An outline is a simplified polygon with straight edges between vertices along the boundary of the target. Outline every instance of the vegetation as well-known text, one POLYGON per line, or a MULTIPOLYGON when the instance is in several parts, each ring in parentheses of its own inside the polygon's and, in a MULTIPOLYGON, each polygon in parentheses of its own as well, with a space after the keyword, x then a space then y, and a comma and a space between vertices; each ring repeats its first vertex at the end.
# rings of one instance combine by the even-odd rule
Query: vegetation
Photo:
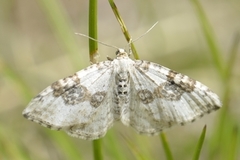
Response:
MULTIPOLYGON (((233 26, 237 26, 236 22, 240 17, 239 1, 229 1, 207 2, 201 3, 197 0, 191 0, 182 2, 170 1, 152 1, 140 2, 134 1, 118 2, 118 8, 122 18, 129 26, 128 31, 137 37, 144 33, 154 22, 159 20, 159 24, 146 36, 134 44, 140 59, 144 59, 158 63, 188 75, 203 82, 219 94, 222 100, 223 106, 219 111, 193 123, 182 127, 174 127, 155 137, 150 137, 136 134, 132 129, 117 123, 107 134, 103 139, 95 141, 86 141, 70 137, 62 131, 53 131, 31 122, 23 118, 21 112, 30 100, 45 87, 57 80, 86 67, 90 61, 94 64, 97 60, 95 55, 98 51, 101 56, 100 60, 104 60, 106 56, 115 57, 113 50, 105 46, 98 46, 95 41, 89 40, 89 62, 85 60, 88 56, 86 38, 75 36, 75 31, 85 33, 89 24, 89 35, 97 39, 98 31, 101 36, 100 40, 111 44, 123 38, 119 27, 110 6, 107 2, 99 2, 99 7, 96 0, 76 2, 50 0, 39 0, 35 1, 5 1, 0 7, 1 12, 0 19, 0 73, 0 159, 28 160, 35 159, 43 160, 88 159, 102 160, 113 159, 121 160, 128 159, 146 160, 151 159, 203 159, 234 160, 240 158, 239 127, 239 113, 237 109, 239 102, 239 74, 236 69, 239 64, 239 35, 233 26), (104 49, 110 50, 106 55, 102 54, 104 49), (222 17, 213 17, 219 13, 222 17), (224 11, 220 10, 224 4, 224 11)), ((131 37, 122 32, 128 41, 131 37)), ((108 2, 113 5, 112 0, 108 2)))

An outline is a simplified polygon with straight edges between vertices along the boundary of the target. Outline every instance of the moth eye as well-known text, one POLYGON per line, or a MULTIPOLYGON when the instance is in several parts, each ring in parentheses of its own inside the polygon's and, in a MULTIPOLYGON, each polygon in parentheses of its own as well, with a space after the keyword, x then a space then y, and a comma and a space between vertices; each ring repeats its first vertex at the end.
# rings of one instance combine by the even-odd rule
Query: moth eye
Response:
POLYGON ((121 52, 118 50, 114 53, 117 55, 121 52))

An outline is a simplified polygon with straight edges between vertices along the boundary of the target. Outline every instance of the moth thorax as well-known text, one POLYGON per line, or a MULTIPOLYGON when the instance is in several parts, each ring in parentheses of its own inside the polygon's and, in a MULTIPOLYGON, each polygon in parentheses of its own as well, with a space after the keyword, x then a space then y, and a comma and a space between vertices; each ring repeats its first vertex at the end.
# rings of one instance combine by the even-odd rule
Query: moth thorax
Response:
POLYGON ((129 92, 129 84, 130 80, 129 82, 130 77, 129 72, 125 71, 127 72, 120 72, 117 74, 116 75, 115 79, 117 80, 115 81, 117 86, 117 93, 119 96, 123 95, 127 95, 129 92))

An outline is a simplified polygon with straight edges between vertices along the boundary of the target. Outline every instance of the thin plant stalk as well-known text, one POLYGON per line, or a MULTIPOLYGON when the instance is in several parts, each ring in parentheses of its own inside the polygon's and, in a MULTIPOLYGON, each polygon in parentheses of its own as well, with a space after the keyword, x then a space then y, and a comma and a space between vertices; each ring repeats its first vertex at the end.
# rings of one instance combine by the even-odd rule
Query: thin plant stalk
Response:
MULTIPOLYGON (((90 37, 97 40, 98 39, 97 26, 97 0, 90 0, 89 3, 89 37, 90 37)), ((97 50, 98 52, 98 42, 93 40, 89 38, 89 50, 90 62, 94 64, 95 63, 97 63, 97 59, 96 58, 98 55, 97 50)))
POLYGON ((66 12, 60 2, 56 0, 50 0, 52 1, 46 0, 38 0, 37 2, 39 3, 41 8, 44 12, 51 28, 57 40, 60 44, 65 50, 74 67, 79 68, 80 68, 81 60, 79 57, 79 45, 76 40, 76 37, 71 27, 71 23, 69 21, 70 18, 68 17, 66 12))
POLYGON ((173 160, 173 157, 168 143, 166 137, 164 133, 162 133, 164 132, 160 133, 160 137, 163 147, 165 154, 167 160, 173 160))
MULTIPOLYGON (((97 40, 97 2, 99 1, 95 0, 90 0, 89 3, 89 37, 93 38, 97 40)), ((96 56, 97 58, 98 42, 91 39, 89 39, 89 54, 91 63, 97 63, 96 56)), ((103 159, 101 145, 101 139, 96 139, 98 140, 93 140, 92 145, 93 143, 93 151, 94 159, 97 160, 101 160, 103 159)))
POLYGON ((139 57, 137 53, 136 49, 133 43, 132 44, 132 39, 123 20, 120 15, 116 6, 113 0, 109 0, 109 3, 115 15, 115 16, 119 23, 122 31, 125 37, 125 38, 130 45, 130 48, 133 55, 135 59, 139 59, 139 57))
POLYGON ((203 129, 200 137, 197 145, 193 159, 194 160, 199 160, 200 155, 203 144, 205 138, 206 132, 206 127, 207 129, 206 124, 203 129))

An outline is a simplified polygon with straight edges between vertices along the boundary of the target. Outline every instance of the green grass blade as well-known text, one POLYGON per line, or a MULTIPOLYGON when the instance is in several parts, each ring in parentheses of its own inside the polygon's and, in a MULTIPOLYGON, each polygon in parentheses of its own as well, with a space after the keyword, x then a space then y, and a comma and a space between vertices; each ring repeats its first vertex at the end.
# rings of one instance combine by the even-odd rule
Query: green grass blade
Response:
POLYGON ((236 160, 237 158, 237 154, 239 153, 239 149, 240 149, 238 145, 239 145, 239 130, 238 126, 235 126, 233 129, 231 138, 232 138, 230 142, 229 152, 228 154, 228 158, 226 159, 231 160, 236 160))
POLYGON ((122 135, 122 136, 126 142, 126 143, 130 149, 137 160, 147 160, 147 158, 145 158, 145 156, 137 149, 139 148, 136 148, 134 144, 133 144, 131 140, 129 140, 126 136, 122 135))
MULTIPOLYGON (((215 65, 220 76, 223 84, 223 100, 222 102, 223 106, 220 112, 219 120, 216 129, 213 134, 210 142, 209 155, 209 159, 213 159, 221 157, 228 157, 226 151, 226 147, 224 146, 227 146, 229 141, 231 140, 229 135, 231 130, 234 125, 232 123, 232 117, 230 117, 229 110, 229 103, 231 90, 231 86, 230 82, 232 70, 235 63, 234 61, 236 58, 236 53, 233 48, 233 52, 230 55, 229 61, 227 63, 223 61, 223 57, 217 44, 217 42, 215 38, 214 33, 201 5, 200 4, 198 0, 191 0, 192 4, 196 8, 196 12, 204 34, 208 46, 209 46, 214 64, 215 65)), ((237 46, 239 40, 235 40, 236 42, 234 46, 237 46)), ((232 47, 235 48, 237 47, 232 47)))
POLYGON ((105 144, 104 142, 105 149, 108 154, 110 157, 114 157, 114 160, 121 160, 126 159, 126 155, 122 153, 124 153, 124 152, 119 142, 117 143, 116 144, 117 137, 116 130, 112 129, 111 129, 109 130, 108 131, 106 137, 104 140, 105 144))
MULTIPOLYGON (((97 40, 97 0, 90 0, 89 3, 89 37, 93 38, 97 40)), ((96 63, 97 62, 96 57, 98 53, 97 52, 98 48, 98 44, 97 41, 96 41, 89 39, 89 52, 90 60, 92 63, 96 63)), ((102 160, 103 158, 101 146, 101 139, 97 139, 92 141, 93 146, 93 150, 94 158, 96 160, 102 160)))
POLYGON ((109 0, 109 3, 115 15, 115 16, 119 23, 122 31, 128 43, 130 43, 131 50, 133 55, 135 59, 139 59, 139 57, 137 53, 136 49, 133 43, 131 43, 132 38, 131 37, 123 20, 120 15, 116 6, 113 0, 109 0))
POLYGON ((235 38, 229 54, 229 59, 227 63, 227 67, 223 81, 224 85, 223 105, 224 106, 220 111, 219 121, 217 125, 217 130, 216 130, 213 138, 210 144, 211 145, 209 159, 213 159, 214 157, 219 155, 219 153, 224 154, 226 155, 220 155, 223 156, 228 157, 225 146, 227 146, 228 142, 231 141, 231 135, 232 127, 235 127, 233 123, 232 117, 230 116, 229 111, 229 104, 231 97, 232 90, 231 83, 233 67, 236 62, 237 58, 238 49, 240 41, 240 37, 238 33, 235 38))
POLYGON ((71 27, 71 23, 68 20, 71 18, 68 18, 63 7, 61 5, 58 0, 38 0, 39 5, 40 3, 41 8, 44 12, 49 22, 50 27, 51 27, 54 34, 60 44, 66 51, 66 52, 73 64, 76 68, 80 68, 81 60, 79 54, 79 45, 75 39, 76 37, 71 27))
POLYGON ((63 152, 66 157, 66 159, 76 159, 80 160, 83 159, 80 153, 79 153, 77 145, 74 142, 70 136, 63 132, 59 132, 57 133, 51 130, 45 129, 44 130, 44 131, 48 137, 52 140, 52 144, 53 142, 57 147, 58 148, 63 152))
POLYGON ((12 81, 13 81, 16 86, 17 89, 15 90, 18 90, 21 94, 26 102, 32 97, 32 92, 29 86, 24 80, 22 76, 16 71, 15 70, 11 65, 11 64, 6 61, 1 60, 1 56, 0 58, 0 62, 2 67, 3 76, 4 75, 7 77, 12 81))
POLYGON ((164 132, 160 133, 160 137, 163 147, 166 157, 167 160, 173 160, 173 157, 168 143, 166 137, 164 133, 162 133, 164 132))
POLYGON ((229 58, 227 64, 226 74, 225 74, 226 76, 225 77, 229 80, 231 76, 233 68, 234 65, 237 59, 236 57, 238 52, 238 48, 240 43, 240 35, 238 32, 235 37, 234 38, 234 39, 231 49, 229 58))
POLYGON ((24 150, 24 148, 20 142, 19 143, 20 137, 20 136, 15 134, 18 134, 13 131, 12 132, 12 128, 7 128, 10 126, 5 126, 1 124, 0 125, 0 159, 3 160, 9 160, 13 159, 20 160, 30 160, 30 158, 26 153, 24 150), (12 138, 9 138, 10 137, 12 138))
POLYGON ((222 108, 220 116, 220 121, 218 125, 218 129, 219 128, 217 132, 219 132, 218 136, 216 137, 218 142, 216 147, 223 151, 222 153, 225 153, 225 157, 228 157, 227 152, 226 152, 224 147, 222 146, 227 146, 228 142, 231 141, 231 132, 235 126, 233 123, 232 118, 229 113, 229 104, 231 97, 232 90, 231 83, 233 68, 234 64, 236 63, 238 50, 240 39, 240 37, 238 33, 235 38, 229 54, 230 55, 227 63, 227 67, 225 75, 224 83, 225 83, 224 87, 223 106, 225 106, 226 107, 222 108), (230 136, 225 136, 228 135, 230 136))
MULTIPOLYGON (((3 71, 4 75, 5 75, 15 83, 17 87, 16 87, 21 94, 19 95, 23 95, 24 99, 26 102, 33 97, 31 96, 33 95, 29 86, 24 80, 20 74, 12 68, 9 64, 5 63, 2 63, 2 66, 4 66, 3 71)), ((65 141, 65 144, 64 142, 64 138, 62 135, 53 133, 53 131, 49 131, 48 134, 49 132, 48 136, 53 138, 55 141, 55 142, 64 143, 61 149, 63 149, 65 155, 69 155, 67 156, 72 158, 72 157, 76 158, 76 156, 79 160, 79 152, 76 151, 74 154, 73 150, 74 152, 75 150, 71 148, 73 146, 65 141), (70 149, 68 150, 66 149, 67 147, 72 149, 70 149)), ((14 149, 16 149, 20 147, 12 146, 11 144, 12 151, 18 151, 14 149)), ((14 153, 16 154, 11 154, 17 156, 18 154, 14 153)), ((19 155, 17 159, 21 159, 19 155)), ((26 157, 22 159, 28 159, 26 157)), ((17 158, 13 158, 11 159, 15 159, 17 158)), ((2 136, 2 135, 0 136, 1 138, 2 136)), ((21 114, 20 112, 19 114, 21 114)), ((16 143, 15 145, 17 145, 16 143)), ((7 149, 6 147, 5 149, 7 149)))
MULTIPOLYGON (((97 40, 98 39, 97 32, 97 0, 90 0, 89 3, 89 37, 93 38, 97 40)), ((96 41, 89 39, 89 51, 90 61, 93 63, 97 63, 96 56, 97 58, 98 43, 96 41)))
POLYGON ((191 0, 192 3, 196 10, 196 13, 198 16, 199 21, 202 28, 202 30, 208 46, 211 52, 212 59, 218 71, 222 78, 224 77, 224 62, 222 58, 220 50, 217 44, 217 42, 215 38, 213 30, 202 7, 198 0, 191 0))
POLYGON ((200 137, 197 145, 196 150, 194 155, 193 160, 199 160, 200 155, 203 144, 205 138, 206 132, 206 127, 207 129, 206 124, 203 129, 200 137))
POLYGON ((101 143, 102 139, 97 139, 99 140, 93 140, 93 148, 94 156, 94 160, 103 160, 102 151, 101 147, 101 143))

